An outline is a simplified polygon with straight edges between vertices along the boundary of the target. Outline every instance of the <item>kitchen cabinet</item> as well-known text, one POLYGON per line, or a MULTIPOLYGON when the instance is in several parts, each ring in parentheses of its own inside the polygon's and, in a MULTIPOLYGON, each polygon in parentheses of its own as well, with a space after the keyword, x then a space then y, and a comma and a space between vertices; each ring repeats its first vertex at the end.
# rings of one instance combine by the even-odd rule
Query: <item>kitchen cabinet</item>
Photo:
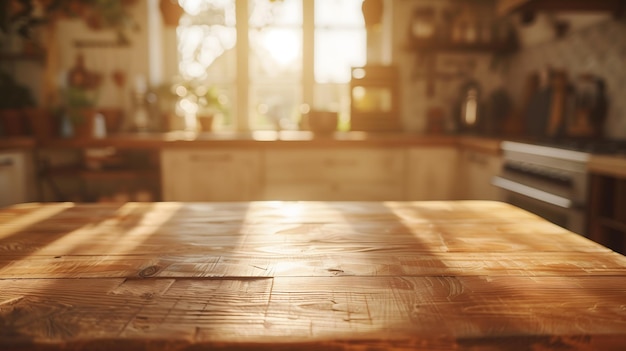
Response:
POLYGON ((597 174, 591 174, 591 195, 589 210, 589 238, 622 254, 626 254, 626 178, 617 178, 609 176, 597 174))
POLYGON ((404 198, 404 188, 405 154, 403 149, 395 148, 352 148, 348 149, 310 149, 266 150, 265 156, 264 199, 271 200, 400 200, 404 198))
POLYGON ((502 166, 502 157, 499 155, 472 149, 462 149, 460 152, 460 170, 457 175, 461 199, 488 200, 501 200, 500 190, 492 185, 490 180, 499 173, 502 166))
POLYGON ((48 148, 39 150, 37 154, 38 166, 38 179, 41 190, 41 201, 107 202, 148 201, 159 201, 161 189, 158 152, 154 150, 117 148, 108 146, 93 146, 83 147, 62 141, 50 143, 48 148))
POLYGON ((422 147, 418 148, 410 148, 407 152, 407 200, 452 200, 458 197, 459 165, 459 160, 458 152, 456 147, 422 147))
POLYGON ((262 178, 261 169, 261 155, 259 151, 234 149, 216 150, 202 150, 166 149, 161 152, 161 169, 163 201, 243 201, 258 200, 260 195, 262 178))
POLYGON ((589 164, 590 176, 590 202, 588 208, 589 238, 622 254, 626 254, 626 158, 622 158, 606 156, 594 156, 589 164))
POLYGON ((266 200, 450 200, 465 198, 488 199, 496 197, 490 183, 491 177, 499 172, 499 141, 481 138, 419 137, 393 134, 389 136, 375 136, 370 140, 327 139, 262 141, 241 139, 219 139, 177 140, 174 135, 125 136, 88 140, 51 140, 44 142, 37 152, 40 184, 43 190, 41 201, 119 202, 128 201, 143 201, 148 198, 155 201, 243 201, 266 200))
POLYGON ((30 152, 11 150, 13 151, 0 151, 0 207, 31 201, 33 200, 34 193, 33 170, 30 152))

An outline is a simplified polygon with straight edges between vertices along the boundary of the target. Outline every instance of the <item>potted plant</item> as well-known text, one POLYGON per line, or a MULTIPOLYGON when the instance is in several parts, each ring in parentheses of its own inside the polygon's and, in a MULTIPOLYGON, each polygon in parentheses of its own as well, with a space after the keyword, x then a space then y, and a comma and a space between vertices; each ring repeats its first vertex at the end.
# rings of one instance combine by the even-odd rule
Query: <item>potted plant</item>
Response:
POLYGON ((225 96, 219 92, 218 87, 196 80, 180 80, 174 83, 166 85, 160 88, 160 97, 161 101, 167 103, 166 109, 176 111, 176 115, 191 116, 195 117, 200 131, 211 131, 213 122, 216 115, 227 113, 227 100, 225 96))
POLYGON ((61 101, 57 110, 57 116, 60 120, 61 132, 61 137, 69 137, 88 138, 91 134, 93 130, 93 119, 97 111, 95 108, 99 94, 99 90, 102 80, 101 74, 90 71, 85 67, 83 54, 77 55, 75 64, 70 70, 67 75, 66 80, 60 90, 61 101))
POLYGON ((197 102, 197 111, 196 115, 201 131, 211 131, 213 124, 216 114, 225 113, 225 97, 221 96, 215 86, 200 85, 195 88, 192 94, 197 102))

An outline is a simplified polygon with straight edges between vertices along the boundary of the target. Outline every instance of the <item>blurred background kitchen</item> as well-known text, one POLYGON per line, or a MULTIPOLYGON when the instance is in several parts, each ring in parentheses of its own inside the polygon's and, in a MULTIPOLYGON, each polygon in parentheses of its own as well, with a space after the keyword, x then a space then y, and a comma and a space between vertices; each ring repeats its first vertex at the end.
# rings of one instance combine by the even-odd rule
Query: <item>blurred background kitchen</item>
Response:
MULTIPOLYGON (((490 114, 521 114, 531 93, 533 80, 545 70, 564 73, 568 84, 595 93, 592 80, 602 80, 604 94, 615 98, 624 90, 624 25, 617 14, 622 8, 616 1, 599 1, 595 9, 572 10, 566 1, 550 10, 507 13, 507 1, 347 0, 170 1, 150 0, 104 1, 82 0, 14 0, 3 2, 2 66, 6 89, 12 91, 9 80, 27 90, 31 96, 3 99, 6 103, 32 104, 39 107, 70 107, 74 104, 85 104, 100 109, 121 111, 124 118, 109 129, 163 131, 200 128, 194 115, 216 115, 211 125, 216 130, 302 129, 302 117, 309 109, 339 111, 340 129, 350 130, 350 110, 353 100, 372 98, 356 104, 368 108, 367 104, 396 111, 397 125, 379 128, 423 133, 440 117, 445 133, 470 129, 489 134, 501 133, 509 117, 490 114), (391 85, 398 84, 397 97, 360 89, 350 96, 351 68, 367 65, 393 66, 396 75, 385 73, 391 85), (466 125, 459 116, 462 98, 475 85, 480 108, 486 109, 474 125, 466 125), (72 82, 71 74, 85 75, 84 83, 72 82), (145 118, 135 110, 147 107, 145 118)), ((623 100, 613 98, 601 130, 614 139, 626 136, 623 100)), ((4 136, 13 132, 4 127, 4 136)))
MULTIPOLYGON (((613 195, 596 198, 612 205, 604 211, 618 213, 625 203, 622 157, 626 149, 626 71, 626 26, 623 1, 495 0, 11 0, 0 3, 0 137, 0 205, 29 201, 116 201, 367 200, 500 199, 522 205, 507 194, 531 187, 527 183, 513 191, 507 172, 540 174, 540 194, 577 208, 577 212, 531 209, 563 225, 564 217, 584 216, 579 232, 589 232, 592 190, 613 195), (581 163, 566 168, 582 169, 582 183, 560 169, 542 169, 524 156, 521 165, 508 158, 521 152, 502 147, 502 140, 576 151, 581 163), (593 179, 591 157, 613 155, 602 163, 603 171, 593 179), (574 187, 586 195, 569 196, 574 187)), ((623 218, 610 215, 620 232, 626 232, 623 218)))

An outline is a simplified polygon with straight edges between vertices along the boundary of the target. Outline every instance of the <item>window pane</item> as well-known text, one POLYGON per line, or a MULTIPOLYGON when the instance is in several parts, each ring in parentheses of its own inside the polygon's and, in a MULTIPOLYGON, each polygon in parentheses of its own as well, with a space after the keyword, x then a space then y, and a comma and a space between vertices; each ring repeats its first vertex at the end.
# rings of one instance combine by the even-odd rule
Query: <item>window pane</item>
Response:
POLYGON ((302 50, 302 33, 301 29, 284 28, 273 26, 269 26, 263 29, 251 30, 249 34, 250 42, 250 73, 252 80, 257 81, 260 79, 271 79, 278 82, 291 81, 300 81, 301 74, 302 50))
POLYGON ((298 107, 301 102, 301 91, 299 83, 289 84, 278 84, 266 81, 253 83, 250 88, 250 94, 251 98, 250 105, 252 110, 251 128, 256 130, 263 129, 268 129, 272 130, 279 129, 296 129, 299 118, 298 107))
POLYGON ((221 61, 225 64, 229 64, 223 58, 226 56, 233 56, 236 39, 235 29, 221 26, 198 25, 180 26, 178 30, 179 39, 179 71, 183 77, 190 79, 204 78, 207 74, 207 70, 211 69, 220 76, 211 76, 212 80, 224 76, 228 72, 227 67, 221 67, 221 69, 216 69, 215 64, 221 61))
POLYGON ((249 4, 250 16, 249 41, 250 50, 249 59, 250 101, 249 122, 252 129, 292 129, 296 127, 298 117, 296 108, 301 104, 302 60, 302 0, 285 0, 281 1, 259 0, 250 0, 249 4))
POLYGON ((339 27, 364 28, 364 21, 361 8, 363 0, 315 0, 315 26, 318 27, 328 26, 339 27))
MULTIPOLYGON (((235 94, 236 56, 235 0, 181 0, 180 2, 186 13, 182 18, 177 29, 178 43, 180 81, 193 82, 193 86, 204 85, 216 88, 222 98, 219 100, 226 103, 226 112, 216 118, 215 125, 217 129, 226 127, 233 124, 231 113, 233 98, 235 94)), ((198 101, 196 97, 190 95, 187 99, 183 97, 178 105, 177 114, 188 114, 198 108, 183 102, 198 101)))
POLYGON ((351 68, 364 65, 366 56, 366 35, 364 29, 347 29, 327 28, 315 30, 315 81, 319 83, 349 83, 351 76, 351 68))
MULTIPOLYGON (((248 111, 238 111, 239 118, 249 118, 249 126, 253 129, 296 128, 302 99, 304 69, 315 78, 313 107, 338 110, 343 121, 349 116, 350 99, 348 86, 352 67, 365 65, 366 58, 366 36, 361 10, 362 0, 315 0, 315 12, 303 14, 303 0, 179 0, 187 13, 181 20, 178 30, 179 44, 179 73, 187 79, 202 80, 218 89, 229 101, 230 106, 235 106, 236 87, 238 74, 236 43, 237 29, 248 28, 249 48, 238 48, 247 55, 248 65, 248 111), (303 16, 314 16, 314 48, 313 67, 303 67, 303 27, 303 16), (236 24, 236 3, 248 2, 248 23, 236 24)), ((233 116, 220 119, 216 128, 228 126, 233 116)))
POLYGON ((361 8, 363 0, 315 0, 314 63, 315 94, 314 103, 314 108, 333 110, 339 112, 339 128, 346 131, 349 127, 350 98, 349 85, 351 77, 351 68, 366 64, 366 33, 361 8))
POLYGON ((302 0, 283 0, 279 1, 263 0, 249 0, 249 26, 252 28, 261 28, 269 25, 276 26, 281 26, 302 27, 302 0))
POLYGON ((316 83, 314 88, 315 100, 312 106, 316 109, 335 111, 339 112, 339 130, 347 130, 349 126, 350 106, 351 101, 350 98, 350 90, 349 83, 342 84, 330 83, 316 83))
POLYGON ((218 24, 233 27, 235 26, 235 14, 234 10, 235 4, 235 0, 179 0, 179 2, 187 14, 191 16, 196 24, 209 24, 213 25, 218 24))

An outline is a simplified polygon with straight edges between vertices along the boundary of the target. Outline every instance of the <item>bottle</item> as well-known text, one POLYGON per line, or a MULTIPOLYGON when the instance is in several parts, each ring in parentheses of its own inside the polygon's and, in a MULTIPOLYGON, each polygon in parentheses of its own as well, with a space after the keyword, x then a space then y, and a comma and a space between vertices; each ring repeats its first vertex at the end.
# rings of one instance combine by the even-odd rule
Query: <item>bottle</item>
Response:
POLYGON ((98 113, 94 116, 93 131, 93 137, 96 138, 100 139, 106 137, 106 122, 104 117, 102 113, 98 113))

